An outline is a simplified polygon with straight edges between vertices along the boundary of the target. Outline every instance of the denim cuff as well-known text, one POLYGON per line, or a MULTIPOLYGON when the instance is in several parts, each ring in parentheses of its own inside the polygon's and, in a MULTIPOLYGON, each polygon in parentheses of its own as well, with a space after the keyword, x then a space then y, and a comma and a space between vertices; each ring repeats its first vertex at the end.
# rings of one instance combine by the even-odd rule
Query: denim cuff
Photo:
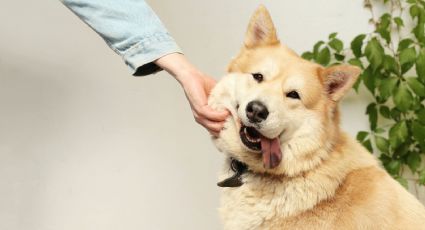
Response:
POLYGON ((162 70, 159 66, 152 62, 170 53, 183 53, 179 47, 174 40, 167 32, 163 34, 155 34, 146 38, 134 45, 124 52, 123 57, 125 62, 132 72, 133 76, 143 76, 155 73, 162 70))

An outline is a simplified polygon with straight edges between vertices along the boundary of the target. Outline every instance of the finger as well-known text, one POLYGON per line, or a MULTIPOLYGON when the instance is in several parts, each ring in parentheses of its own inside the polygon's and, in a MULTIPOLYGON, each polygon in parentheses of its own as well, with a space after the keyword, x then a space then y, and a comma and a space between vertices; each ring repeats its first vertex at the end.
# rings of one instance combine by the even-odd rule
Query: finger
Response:
POLYGON ((228 110, 220 111, 214 110, 210 107, 207 105, 206 105, 196 112, 200 115, 200 116, 212 121, 216 121, 220 122, 225 120, 230 114, 228 110))
POLYGON ((224 122, 219 122, 213 121, 206 119, 198 119, 197 121, 203 126, 210 132, 215 132, 219 133, 223 128, 224 126, 224 122))
POLYGON ((203 125, 207 130, 211 132, 215 132, 219 133, 223 128, 224 124, 221 122, 215 122, 207 120, 209 121, 205 122, 207 124, 203 124, 203 125))
POLYGON ((219 133, 217 132, 213 132, 209 131, 210 135, 214 137, 218 137, 219 135, 219 133))

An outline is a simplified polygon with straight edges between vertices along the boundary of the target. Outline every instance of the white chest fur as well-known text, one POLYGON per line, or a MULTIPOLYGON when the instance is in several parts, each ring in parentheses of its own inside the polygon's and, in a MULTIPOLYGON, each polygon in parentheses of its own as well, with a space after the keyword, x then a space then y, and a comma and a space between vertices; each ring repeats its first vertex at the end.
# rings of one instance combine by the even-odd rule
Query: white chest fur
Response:
POLYGON ((280 219, 295 215, 306 210, 310 209, 319 202, 332 196, 331 190, 335 191, 339 183, 335 178, 326 180, 314 180, 314 178, 305 177, 301 177, 293 179, 273 179, 247 174, 244 179, 245 184, 237 188, 225 188, 222 193, 221 207, 220 210, 225 225, 225 229, 261 229, 264 222, 268 222, 273 219, 280 219), (328 189, 333 187, 335 189, 328 189))

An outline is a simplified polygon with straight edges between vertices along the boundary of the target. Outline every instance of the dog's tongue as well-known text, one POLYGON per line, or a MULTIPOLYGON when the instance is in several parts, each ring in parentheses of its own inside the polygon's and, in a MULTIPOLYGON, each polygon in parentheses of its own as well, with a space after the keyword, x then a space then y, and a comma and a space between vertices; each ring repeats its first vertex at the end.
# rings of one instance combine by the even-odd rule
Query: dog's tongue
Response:
POLYGON ((277 167, 281 161, 282 157, 282 154, 278 137, 273 139, 269 139, 265 137, 261 136, 261 146, 263 161, 264 167, 270 169, 277 167))

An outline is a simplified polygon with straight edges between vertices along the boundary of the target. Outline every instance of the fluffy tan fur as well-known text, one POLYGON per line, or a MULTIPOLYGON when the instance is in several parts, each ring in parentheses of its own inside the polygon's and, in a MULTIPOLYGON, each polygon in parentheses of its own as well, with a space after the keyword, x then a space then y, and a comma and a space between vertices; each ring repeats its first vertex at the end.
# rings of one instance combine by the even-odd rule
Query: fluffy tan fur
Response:
POLYGON ((225 229, 327 229, 425 229, 425 208, 397 182, 390 177, 379 165, 377 160, 358 143, 339 129, 339 115, 337 103, 355 82, 360 72, 358 68, 345 65, 333 67, 327 69, 304 60, 279 42, 270 16, 264 7, 260 6, 250 21, 244 44, 239 54, 229 65, 229 74, 220 81, 210 96, 209 103, 213 108, 220 109, 226 108, 232 113, 219 137, 214 139, 216 146, 228 157, 220 179, 229 177, 232 173, 229 168, 229 158, 233 157, 247 164, 250 171, 243 176, 244 183, 240 188, 223 188, 220 211, 225 229), (267 169, 263 166, 260 153, 247 149, 240 140, 239 131, 241 124, 246 124, 245 106, 251 100, 259 100, 265 103, 270 111, 269 117, 257 128, 260 133, 269 138, 279 138, 283 155, 282 160, 277 168, 267 169), (300 96, 299 100, 284 97, 290 90, 296 90, 300 96), (264 81, 259 83, 252 79, 251 73, 263 73, 264 81))

